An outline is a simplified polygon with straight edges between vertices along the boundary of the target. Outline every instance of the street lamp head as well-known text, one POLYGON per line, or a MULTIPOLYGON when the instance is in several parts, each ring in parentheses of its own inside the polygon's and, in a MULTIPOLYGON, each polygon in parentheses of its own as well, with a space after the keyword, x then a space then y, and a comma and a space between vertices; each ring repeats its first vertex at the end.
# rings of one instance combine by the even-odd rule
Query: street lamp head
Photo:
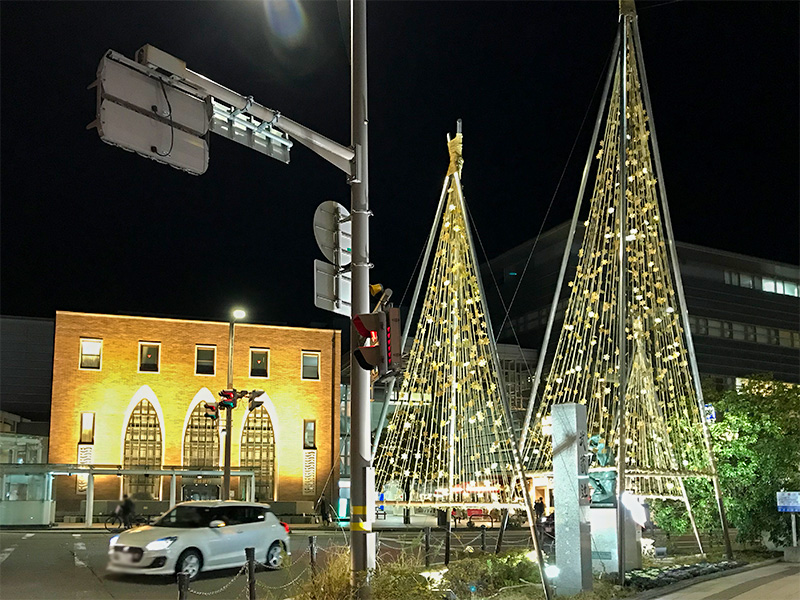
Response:
POLYGON ((233 314, 234 319, 243 319, 246 315, 245 311, 240 309, 235 309, 232 314, 233 314))

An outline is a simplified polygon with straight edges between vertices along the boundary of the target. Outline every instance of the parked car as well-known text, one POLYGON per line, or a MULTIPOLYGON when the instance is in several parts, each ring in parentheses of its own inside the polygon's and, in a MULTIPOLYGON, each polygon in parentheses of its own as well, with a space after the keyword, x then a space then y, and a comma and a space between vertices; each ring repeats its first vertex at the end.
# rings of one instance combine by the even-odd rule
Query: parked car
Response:
POLYGON ((230 501, 191 501, 178 504, 151 524, 126 531, 109 539, 109 560, 107 568, 111 572, 134 574, 170 574, 185 571, 190 579, 195 579, 201 571, 238 567, 246 562, 245 547, 255 547, 255 559, 272 569, 281 568, 285 554, 289 554, 289 526, 279 521, 267 504, 230 501))

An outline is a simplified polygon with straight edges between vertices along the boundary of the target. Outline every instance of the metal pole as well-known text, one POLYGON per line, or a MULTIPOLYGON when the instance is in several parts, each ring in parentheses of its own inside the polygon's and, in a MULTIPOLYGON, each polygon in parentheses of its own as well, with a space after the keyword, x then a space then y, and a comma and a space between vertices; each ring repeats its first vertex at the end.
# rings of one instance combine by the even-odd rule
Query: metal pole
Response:
POLYGON ((94 473, 89 473, 87 477, 86 503, 85 514, 85 521, 86 527, 92 527, 93 523, 94 493, 94 473))
POLYGON ((445 566, 449 565, 450 560, 451 546, 452 524, 452 520, 449 513, 451 509, 448 506, 448 515, 447 524, 445 528, 445 551, 444 562, 445 566))
POLYGON ((499 554, 502 548, 504 533, 508 525, 509 515, 509 509, 502 509, 502 517, 495 548, 495 554, 499 554))
POLYGON ((481 525, 481 532, 480 536, 481 544, 481 551, 484 552, 486 551, 486 527, 485 525, 481 525))
POLYGON ((178 587, 179 591, 179 600, 187 600, 188 592, 188 575, 182 571, 177 574, 178 587))
POLYGON ((618 363, 619 394, 618 415, 617 490, 617 550, 619 585, 625 585, 625 521, 626 511, 622 501, 622 495, 625 489, 626 431, 625 397, 627 384, 627 372, 626 349, 627 344, 626 325, 627 320, 626 289, 627 283, 626 244, 627 218, 627 177, 626 173, 627 147, 627 17, 621 13, 620 20, 619 87, 620 100, 619 107, 619 179, 620 200, 618 209, 619 221, 619 276, 617 294, 617 340, 619 356, 618 363))
MULTIPOLYGON (((606 78, 590 145, 585 164, 563 256, 543 340, 541 344, 533 383, 523 426, 520 434, 519 449, 520 453, 524 452, 533 409, 536 403, 535 396, 539 386, 544 363, 566 271, 568 264, 574 237, 591 166, 594 155, 607 97, 611 87, 615 64, 612 58, 610 62, 606 78)), ((620 41, 619 35, 616 36, 611 56, 616 56, 620 41)))
MULTIPOLYGON (((512 415, 505 387, 501 375, 502 371, 491 322, 488 317, 486 321, 487 335, 492 344, 492 358, 494 371, 498 374, 498 384, 499 398, 507 425, 515 477, 519 479, 522 494, 541 577, 545 600, 550 600, 554 595, 551 583, 545 572, 544 560, 538 540, 537 528, 534 510, 521 460, 518 441, 514 428, 512 415)), ((468 242, 471 259, 476 269, 476 273, 481 299, 487 297, 478 268, 479 264, 468 220, 466 206, 462 191, 459 172, 454 172, 452 177, 456 184, 458 198, 465 221, 465 231, 468 242)))
POLYGON ((792 529, 792 533, 793 547, 798 547, 797 535, 796 513, 792 512, 791 515, 792 529))
POLYGON ((704 412, 705 408, 702 388, 693 341, 688 318, 688 309, 684 292, 668 205, 666 190, 650 96, 638 27, 638 23, 634 19, 633 26, 636 53, 639 58, 639 66, 641 70, 641 84, 645 105, 645 109, 649 119, 654 161, 661 199, 662 216, 671 265, 679 304, 679 309, 686 339, 689 362, 693 377, 698 407, 703 429, 704 439, 708 454, 717 506, 722 528, 727 559, 732 560, 733 556, 725 509, 722 500, 722 493, 718 478, 716 464, 710 437, 704 412))
MULTIPOLYGON (((355 150, 355 169, 350 181, 351 188, 352 280, 352 315, 370 312, 368 288, 369 284, 369 227, 368 176, 367 54, 366 41, 366 0, 351 0, 351 134, 352 146, 355 150)), ((364 595, 369 595, 368 581, 363 579, 375 565, 375 550, 371 537, 373 506, 367 506, 373 495, 368 488, 368 469, 371 463, 370 424, 370 373, 360 368, 352 357, 358 338, 351 324, 351 411, 352 416, 351 437, 351 488, 352 508, 350 525, 351 565, 351 579, 354 586, 364 580, 366 585, 359 588, 364 595)))
POLYGON ((170 489, 169 504, 170 508, 174 507, 176 503, 176 474, 173 472, 170 479, 170 489))
POLYGON ((317 549, 316 542, 317 536, 313 535, 308 537, 309 549, 310 560, 310 564, 312 572, 312 577, 316 577, 317 573, 317 549))
POLYGON ((705 555, 705 554, 700 535, 691 507, 686 490, 683 478, 679 478, 682 495, 696 540, 700 554, 705 555))
MULTIPOLYGON (((230 478, 231 456, 231 446, 232 408, 226 408, 225 427, 224 471, 223 474, 223 481, 221 493, 221 500, 230 500, 230 478)), ((229 324, 228 364, 227 373, 227 380, 226 389, 230 390, 233 389, 233 358, 234 336, 234 322, 232 319, 229 324)))
POLYGON ((424 532, 424 547, 425 555, 424 553, 425 565, 427 567, 429 567, 431 562, 430 552, 431 532, 431 527, 425 527, 424 532))
POLYGON ((245 549, 247 564, 248 600, 256 600, 256 589, 255 566, 255 547, 247 547, 245 549))

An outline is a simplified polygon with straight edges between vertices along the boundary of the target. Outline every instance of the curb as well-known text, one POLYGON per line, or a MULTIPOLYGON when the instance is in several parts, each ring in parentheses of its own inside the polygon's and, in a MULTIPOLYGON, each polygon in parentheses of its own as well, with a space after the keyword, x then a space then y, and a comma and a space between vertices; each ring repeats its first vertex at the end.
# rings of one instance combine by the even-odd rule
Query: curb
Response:
POLYGON ((699 576, 691 579, 681 581, 665 586, 644 591, 634 596, 627 597, 627 600, 651 600, 686 588, 698 583, 716 579, 730 575, 741 573, 777 563, 783 561, 780 557, 755 563, 751 563, 737 568, 699 576))

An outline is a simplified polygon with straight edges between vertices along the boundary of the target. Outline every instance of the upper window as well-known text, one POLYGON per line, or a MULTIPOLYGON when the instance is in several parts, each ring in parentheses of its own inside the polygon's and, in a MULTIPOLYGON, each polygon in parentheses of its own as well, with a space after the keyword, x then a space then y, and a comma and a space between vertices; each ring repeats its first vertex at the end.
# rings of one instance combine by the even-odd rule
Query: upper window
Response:
POLYGON ((269 349, 261 348, 251 348, 250 353, 250 377, 269 378, 269 349))
POLYGON ((152 342, 139 342, 139 372, 159 372, 160 362, 160 343, 152 342))
POLYGON ((307 380, 320 380, 319 368, 320 352, 311 352, 303 351, 302 355, 301 378, 307 380))
POLYGON ((304 420, 303 449, 316 449, 316 426, 315 420, 304 420))
POLYGON ((80 444, 94 444, 95 418, 95 413, 89 412, 81 413, 81 423, 80 444))
POLYGON ((102 360, 102 340, 94 339, 80 339, 80 358, 79 369, 100 370, 102 360))
POLYGON ((196 348, 196 357, 195 374, 200 375, 215 375, 215 362, 216 346, 202 346, 198 345, 196 348))

